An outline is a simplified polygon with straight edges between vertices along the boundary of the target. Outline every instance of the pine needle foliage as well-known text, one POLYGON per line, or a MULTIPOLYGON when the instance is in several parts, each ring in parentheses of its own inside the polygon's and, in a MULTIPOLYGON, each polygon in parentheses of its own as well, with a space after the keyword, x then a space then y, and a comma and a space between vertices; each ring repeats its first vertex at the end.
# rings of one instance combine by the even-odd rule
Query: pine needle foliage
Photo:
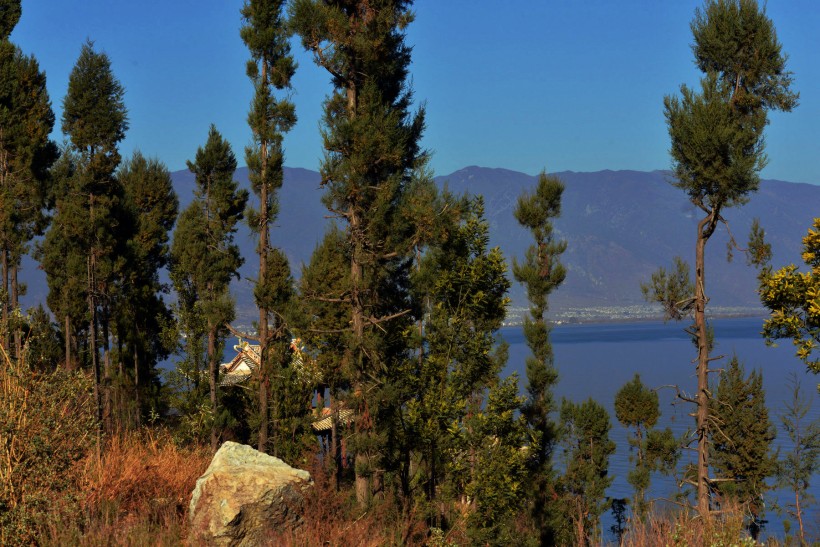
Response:
POLYGON ((762 495, 772 487, 765 481, 776 472, 776 456, 771 448, 776 432, 765 403, 762 374, 758 371, 752 371, 747 375, 737 357, 733 357, 727 368, 721 372, 714 398, 711 402, 711 414, 715 423, 711 429, 711 460, 715 476, 721 479, 713 484, 720 505, 728 501, 736 503, 745 508, 751 516, 749 526, 754 538, 763 523, 764 500, 762 495))
POLYGON ((628 438, 631 453, 630 460, 634 465, 627 475, 627 480, 636 492, 631 505, 633 513, 638 519, 642 519, 648 514, 650 507, 646 499, 646 493, 650 485, 651 473, 655 471, 670 472, 674 470, 680 455, 678 441, 668 427, 663 430, 654 429, 661 414, 659 406, 658 394, 644 385, 637 372, 633 379, 622 387, 616 394, 614 404, 616 417, 623 426, 634 430, 634 434, 628 438))
POLYGON ((320 171, 325 192, 323 203, 344 225, 347 251, 350 258, 349 292, 340 303, 350 316, 345 360, 351 369, 352 393, 348 403, 358 416, 349 446, 354 450, 358 503, 366 507, 385 470, 392 465, 388 445, 393 444, 390 425, 400 406, 395 374, 408 352, 404 332, 412 310, 407 295, 412 242, 401 220, 401 203, 414 171, 425 160, 419 144, 424 125, 424 110, 412 111, 412 92, 408 79, 412 48, 405 43, 405 30, 414 18, 408 0, 298 0, 290 4, 290 20, 303 45, 313 56, 314 62, 330 74, 333 90, 326 100, 322 131, 325 154, 320 171))
POLYGON ((514 214, 519 223, 531 232, 534 242, 526 251, 523 263, 513 259, 513 274, 516 281, 525 285, 530 303, 529 315, 524 318, 524 335, 532 356, 526 358, 527 398, 521 412, 527 421, 532 439, 528 461, 531 478, 529 495, 533 520, 540 529, 540 541, 552 542, 547 514, 549 484, 552 479, 551 458, 556 439, 556 427, 551 416, 556 410, 552 390, 559 379, 549 338, 551 328, 546 317, 549 295, 565 280, 566 270, 559 260, 566 247, 566 243, 555 238, 553 220, 560 216, 563 185, 559 179, 541 172, 535 191, 520 196, 514 214))
MULTIPOLYGON (((221 426, 226 426, 231 417, 219 402, 219 363, 227 330, 225 326, 234 317, 234 305, 228 290, 231 279, 237 277, 242 258, 233 239, 237 224, 242 218, 249 192, 240 189, 233 176, 237 163, 230 146, 212 124, 205 145, 197 150, 194 162, 188 161, 188 168, 195 176, 196 187, 194 200, 181 214, 175 231, 171 252, 172 264, 171 277, 180 299, 181 312, 185 322, 180 326, 181 331, 192 338, 188 359, 194 359, 196 367, 207 363, 211 429, 211 448, 215 452, 218 447, 221 426), (205 353, 202 358, 203 341, 205 353)), ((199 384, 203 369, 189 367, 189 373, 196 377, 195 384, 199 384)))
POLYGON ((247 121, 253 133, 253 145, 246 148, 245 157, 252 188, 259 200, 258 209, 248 208, 246 215, 249 227, 258 235, 259 273, 254 293, 259 311, 258 329, 261 361, 258 382, 258 409, 260 414, 257 445, 260 450, 268 451, 268 402, 272 361, 284 362, 287 338, 282 303, 292 291, 283 284, 292 281, 289 267, 283 269, 282 253, 275 254, 269 244, 271 225, 278 215, 277 193, 283 183, 283 135, 296 124, 295 105, 286 97, 277 98, 274 93, 288 90, 296 66, 290 51, 290 31, 284 16, 286 2, 279 0, 248 0, 241 11, 244 24, 239 34, 252 54, 247 66, 247 74, 253 83, 255 91, 247 121), (278 355, 269 357, 269 345, 278 339, 278 355), (269 333, 272 321, 275 332, 269 333))

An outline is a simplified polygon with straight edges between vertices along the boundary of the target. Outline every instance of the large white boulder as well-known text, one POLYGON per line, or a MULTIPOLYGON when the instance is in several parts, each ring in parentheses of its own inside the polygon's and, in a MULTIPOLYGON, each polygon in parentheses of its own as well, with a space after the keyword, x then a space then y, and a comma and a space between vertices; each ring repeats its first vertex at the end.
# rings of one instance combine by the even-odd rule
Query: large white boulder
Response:
POLYGON ((189 542, 193 545, 216 545, 220 546, 265 545, 273 536, 301 525, 300 509, 302 505, 305 490, 312 485, 310 474, 306 471, 293 468, 280 459, 260 452, 248 446, 226 441, 218 450, 207 470, 197 481, 189 507, 190 529, 189 542))

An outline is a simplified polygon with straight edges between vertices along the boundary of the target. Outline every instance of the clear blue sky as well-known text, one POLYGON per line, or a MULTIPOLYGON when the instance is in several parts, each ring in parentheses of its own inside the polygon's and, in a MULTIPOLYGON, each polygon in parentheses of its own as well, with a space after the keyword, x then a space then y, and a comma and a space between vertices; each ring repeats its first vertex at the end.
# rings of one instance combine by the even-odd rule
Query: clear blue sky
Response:
MULTIPOLYGON (((435 173, 443 176, 467 165, 502 167, 534 174, 541 170, 668 169, 668 138, 662 110, 663 95, 677 92, 680 83, 697 84, 698 74, 692 63, 689 23, 699 2, 687 0, 506 0, 417 0, 416 21, 408 31, 408 42, 414 46, 412 72, 416 101, 426 101, 428 114, 424 146, 432 151, 435 173)), ((114 73, 125 87, 131 127, 121 149, 125 156, 135 149, 164 161, 172 171, 182 169, 205 139, 212 122, 232 144, 241 165, 250 136, 245 120, 252 90, 244 71, 248 53, 239 37, 241 0, 82 0, 23 0, 23 17, 11 38, 27 53, 36 55, 48 77, 48 85, 58 122, 54 138, 62 140, 59 123, 68 76, 87 37, 111 57, 114 73)), ((801 94, 801 104, 793 113, 773 115, 766 135, 770 162, 763 177, 820 184, 820 5, 810 0, 768 0, 768 15, 773 19, 801 94)), ((316 170, 323 151, 318 130, 322 101, 330 89, 328 78, 294 41, 299 66, 293 92, 300 123, 286 138, 286 165, 316 170)))

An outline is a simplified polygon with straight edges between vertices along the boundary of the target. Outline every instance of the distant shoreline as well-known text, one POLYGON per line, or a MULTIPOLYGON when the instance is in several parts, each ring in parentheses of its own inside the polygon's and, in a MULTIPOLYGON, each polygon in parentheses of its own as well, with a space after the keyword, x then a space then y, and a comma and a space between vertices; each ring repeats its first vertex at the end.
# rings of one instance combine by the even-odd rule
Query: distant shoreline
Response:
MULTIPOLYGON (((658 314, 650 315, 630 314, 604 315, 594 315, 591 310, 586 310, 581 314, 576 314, 572 312, 562 312, 548 319, 552 326, 592 324, 603 324, 665 322, 676 322, 671 320, 665 320, 663 316, 658 314)), ((760 309, 738 310, 734 311, 717 309, 714 313, 707 314, 709 319, 759 318, 763 320, 769 316, 766 309, 760 309)), ((523 315, 508 318, 504 323, 503 327, 518 327, 523 326, 523 315)), ((686 322, 683 319, 680 323, 686 322)))

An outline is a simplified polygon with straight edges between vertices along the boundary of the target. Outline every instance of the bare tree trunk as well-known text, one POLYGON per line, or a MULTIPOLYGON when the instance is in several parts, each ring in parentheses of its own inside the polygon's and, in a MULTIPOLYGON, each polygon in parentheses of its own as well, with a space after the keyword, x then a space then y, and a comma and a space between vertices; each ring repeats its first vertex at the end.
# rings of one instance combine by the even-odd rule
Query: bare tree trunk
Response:
POLYGON ((93 286, 94 286, 94 278, 93 274, 94 270, 93 259, 93 254, 88 257, 88 302, 90 319, 89 326, 89 348, 91 356, 94 379, 94 395, 96 407, 98 452, 101 452, 101 442, 103 422, 103 408, 100 384, 101 379, 99 357, 97 353, 96 328, 96 309, 93 286))
MULTIPOLYGON (((355 424, 356 432, 360 439, 369 433, 370 424, 366 417, 364 373, 364 357, 362 349, 364 334, 364 314, 361 290, 362 286, 363 268, 360 261, 361 243, 356 243, 351 258, 351 289, 353 342, 355 346, 352 355, 355 365, 356 375, 354 381, 354 395, 358 401, 355 424)), ((356 451, 355 458, 355 486, 357 502, 362 507, 366 506, 369 502, 371 490, 370 477, 370 459, 368 454, 359 446, 356 451)), ((355 210, 351 210, 350 220, 351 232, 355 238, 359 228, 359 218, 355 210)))
MULTIPOLYGON (((268 404, 268 392, 267 388, 268 378, 266 371, 266 349, 260 341, 260 354, 259 389, 260 425, 258 435, 258 450, 261 452, 267 452, 269 411, 268 404)), ((260 338, 262 335, 263 330, 260 323, 260 338)), ((260 308, 260 316, 262 311, 260 308)))
MULTIPOLYGON (((7 239, 4 243, 4 248, 0 251, 2 267, 2 298, 2 313, 0 313, 0 330, 2 330, 2 336, 0 336, 0 344, 8 353, 9 345, 9 308, 8 273, 8 249, 9 243, 7 239)), ((0 127, 0 187, 5 188, 10 176, 9 169, 9 153, 6 148, 5 133, 2 127, 0 127)), ((10 207, 11 203, 4 206, 10 207)))
POLYGON ((804 527, 803 523, 802 512, 800 504, 800 499, 799 492, 795 489, 795 511, 799 526, 800 539, 801 545, 805 542, 804 527))
POLYGON ((139 371, 139 355, 136 343, 135 343, 133 351, 134 371, 134 392, 136 412, 136 425, 138 428, 141 424, 141 407, 140 394, 139 371))
MULTIPOLYGON (((265 452, 268 439, 268 378, 267 369, 269 336, 268 331, 268 310, 263 303, 259 308, 259 333, 260 353, 259 376, 260 380, 259 395, 259 401, 261 418, 258 439, 258 451, 265 452)), ((267 280, 267 263, 269 247, 269 232, 268 190, 266 181, 267 161, 267 141, 263 140, 260 144, 260 160, 261 164, 260 175, 261 182, 260 187, 259 249, 259 285, 264 286, 267 280)), ((263 58, 261 76, 263 85, 267 86, 267 64, 263 58)))
POLYGON ((584 512, 580 501, 576 500, 577 507, 576 528, 576 543, 578 547, 586 547, 586 536, 584 522, 584 512))
POLYGON ((115 410, 116 412, 118 421, 121 416, 121 409, 120 405, 115 405, 114 397, 112 392, 113 388, 112 368, 110 360, 109 327, 107 306, 102 305, 100 323, 102 331, 102 363, 104 379, 104 387, 103 391, 104 401, 104 406, 105 428, 108 433, 114 431, 115 419, 115 410))
POLYGON ((0 319, 1 322, 0 329, 2 329, 2 338, 0 342, 8 352, 9 346, 9 295, 8 256, 8 251, 4 248, 0 253, 2 265, 2 313, 0 319))
MULTIPOLYGON (((11 310, 16 312, 19 308, 19 295, 18 272, 18 265, 14 264, 11 268, 11 310)), ((22 357, 22 327, 18 322, 14 327, 14 339, 15 355, 18 360, 22 357)))
POLYGON ((705 315, 707 300, 705 289, 705 250, 706 244, 716 228, 720 212, 712 210, 699 222, 697 229, 695 281, 695 310, 694 314, 696 338, 698 348, 696 410, 696 432, 698 441, 697 454, 697 511, 703 519, 709 514, 710 508, 709 478, 708 474, 709 466, 708 444, 709 440, 709 400, 708 381, 709 345, 707 327, 705 315))
MULTIPOLYGON (((218 369, 216 351, 216 328, 209 319, 208 326, 208 345, 207 352, 208 356, 209 372, 210 399, 214 420, 217 418, 217 409, 218 369)), ((214 454, 219 446, 219 433, 215 420, 211 429, 211 449, 214 454)))
POLYGON ((342 462, 341 448, 339 432, 338 414, 337 393, 335 389, 331 387, 329 392, 330 400, 331 432, 331 454, 334 467, 333 472, 333 483, 335 491, 339 491, 341 482, 342 462))
POLYGON ((71 324, 70 317, 67 313, 64 318, 64 322, 65 348, 65 368, 70 371, 74 370, 73 364, 71 360, 71 324))

